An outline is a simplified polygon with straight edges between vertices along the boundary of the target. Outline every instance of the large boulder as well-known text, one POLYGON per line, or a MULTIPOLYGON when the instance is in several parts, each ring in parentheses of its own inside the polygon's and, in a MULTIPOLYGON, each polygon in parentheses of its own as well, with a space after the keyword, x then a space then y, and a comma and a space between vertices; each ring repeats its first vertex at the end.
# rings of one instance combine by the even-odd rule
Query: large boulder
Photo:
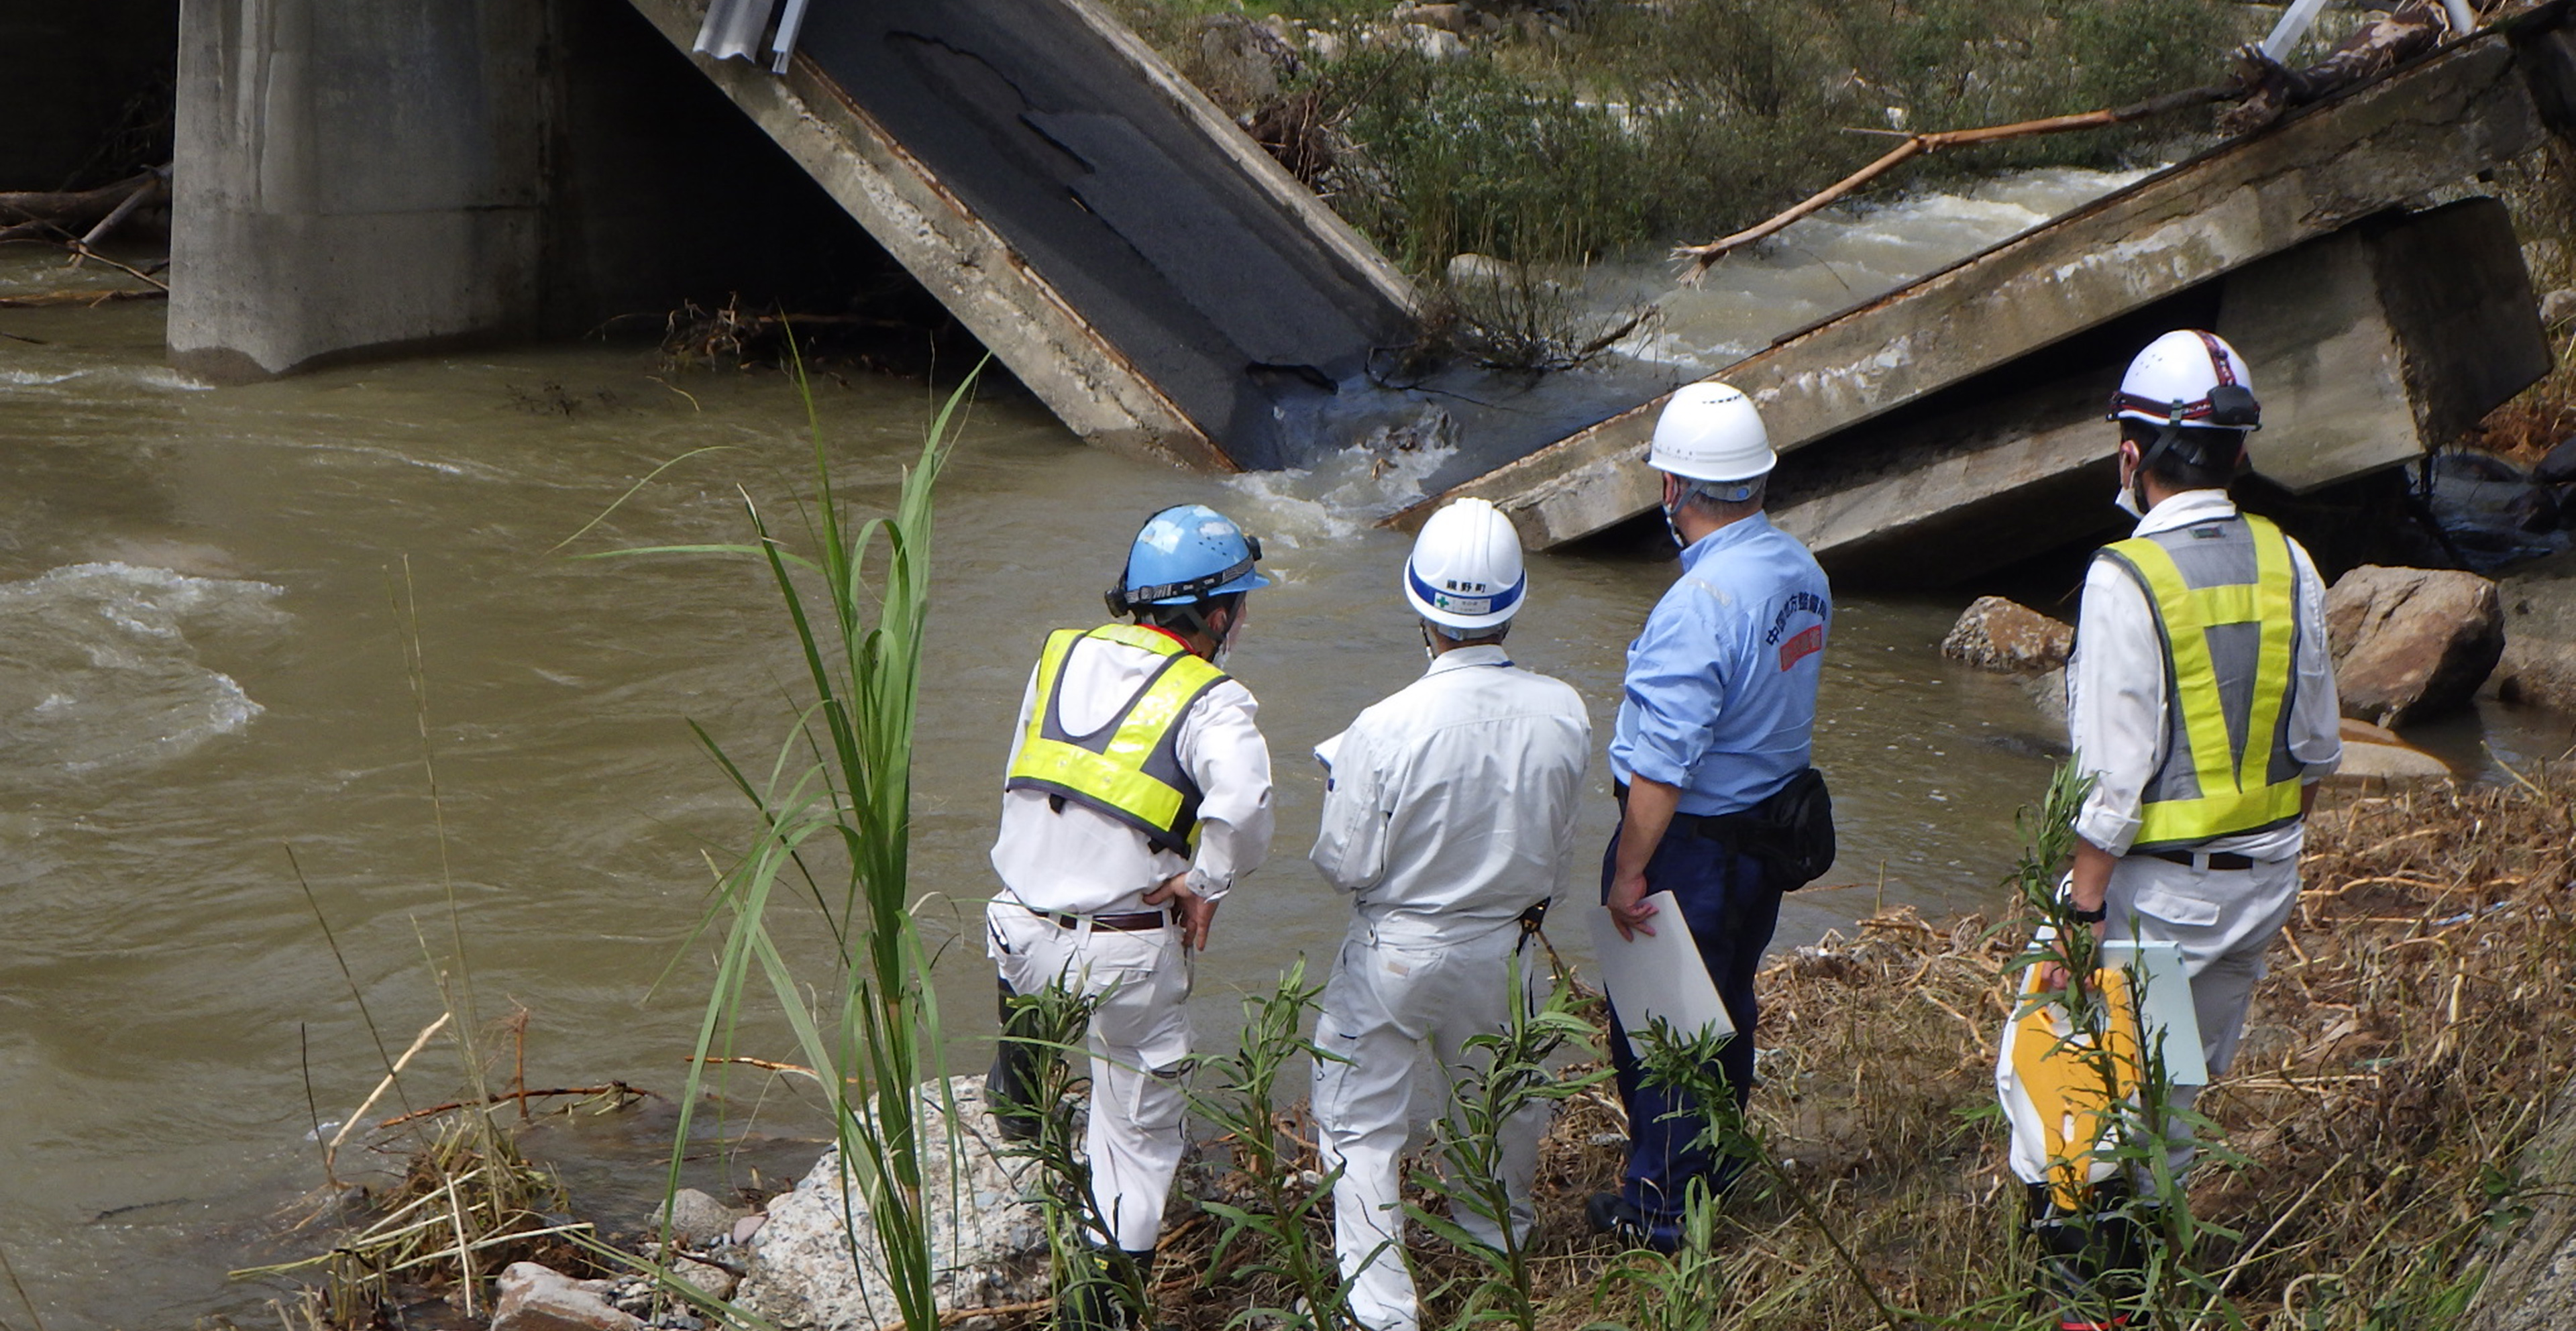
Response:
POLYGON ((2524 636, 2511 637, 2491 678, 2497 698, 2509 703, 2576 714, 2576 643, 2524 636))
POLYGON ((1207 19, 1200 28, 1196 47, 1183 72, 1217 105, 1238 115, 1278 98, 1284 80, 1294 77, 1302 66, 1285 24, 1278 21, 1255 22, 1237 14, 1218 14, 1207 19))
POLYGON ((2576 438, 2571 438, 2556 445, 2538 461, 2531 474, 2533 480, 2545 484, 2564 484, 2576 481, 2576 438))
POLYGON ((2067 624, 2000 596, 1985 596, 1970 605, 1941 644, 1942 653, 1982 669, 2021 674, 2036 674, 2063 668, 2072 650, 2074 630, 2067 624))
POLYGON ((2466 572, 2366 565, 2352 570, 2334 584, 2325 600, 2330 644, 2343 714, 2392 728, 2466 704, 2498 663, 2505 640, 2502 610, 2494 582, 2466 572))
MULTIPOLYGON (((952 1078, 949 1088, 957 1110, 955 1150, 931 1150, 923 1164, 937 1304, 943 1313, 1030 1302, 1044 1296, 1048 1283, 1048 1236, 1038 1208, 1027 1199, 1041 1182, 1034 1162, 1004 1156, 985 1107, 982 1076, 952 1078)), ((766 1221, 752 1237, 749 1269, 736 1295, 736 1303, 787 1331, 894 1331, 904 1320, 892 1301, 864 1190, 849 1187, 837 1148, 826 1153, 794 1190, 770 1200, 766 1221), (853 1262, 852 1222, 858 1230, 853 1262)), ((934 1141, 943 1110, 937 1086, 920 1091, 934 1141)))

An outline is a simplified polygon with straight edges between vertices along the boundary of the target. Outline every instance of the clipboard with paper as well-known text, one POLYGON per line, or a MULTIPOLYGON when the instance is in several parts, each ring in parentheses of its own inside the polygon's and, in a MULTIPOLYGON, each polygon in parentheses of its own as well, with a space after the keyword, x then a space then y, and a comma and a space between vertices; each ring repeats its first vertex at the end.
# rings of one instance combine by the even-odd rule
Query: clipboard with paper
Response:
POLYGON ((1658 1017, 1668 1022, 1676 1035, 1687 1040, 1704 1031, 1731 1036, 1735 1029, 1670 891, 1651 894, 1643 900, 1657 909, 1651 921, 1657 932, 1623 939, 1606 906, 1591 910, 1593 939, 1605 989, 1630 1040, 1640 1039, 1658 1017))

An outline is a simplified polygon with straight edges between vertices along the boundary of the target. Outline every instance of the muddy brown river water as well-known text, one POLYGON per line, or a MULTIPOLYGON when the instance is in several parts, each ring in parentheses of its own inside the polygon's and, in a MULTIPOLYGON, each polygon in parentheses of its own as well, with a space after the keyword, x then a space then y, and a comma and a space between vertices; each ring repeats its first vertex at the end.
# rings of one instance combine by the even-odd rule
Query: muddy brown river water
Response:
MULTIPOLYGON (((789 724, 797 663, 758 571, 714 558, 574 559, 620 546, 739 539, 742 496, 783 512, 807 457, 797 401, 776 373, 663 373, 649 351, 588 345, 392 362, 216 390, 164 368, 157 305, 5 312, 0 349, 0 1250, 50 1329, 260 1320, 275 1283, 227 1283, 227 1268, 302 1254, 274 1217, 321 1179, 314 1121, 344 1118, 382 1072, 376 1037, 397 1049, 442 1008, 432 970, 451 964, 450 878, 467 977, 486 1017, 525 1007, 530 1084, 677 1087, 709 976, 705 946, 688 942, 708 904, 708 857, 743 841, 747 814, 685 728, 694 719, 737 754, 765 761, 789 724), (707 445, 570 547, 556 548, 660 463, 707 445), (405 642, 415 609, 426 712, 406 679, 405 642), (423 715, 444 806, 434 811, 423 766, 423 715)), ((1022 395, 979 406, 942 489, 918 783, 917 884, 932 934, 947 937, 982 897, 1007 727, 1042 631, 1088 621, 1138 519, 1169 502, 1211 502, 1262 535, 1281 586, 1260 596, 1235 668, 1260 697, 1280 776, 1278 852, 1221 913, 1193 1012, 1205 1042, 1231 1037, 1237 993, 1263 987, 1298 954, 1325 962, 1345 909, 1302 864, 1320 790, 1310 746, 1419 671, 1423 655, 1395 579, 1406 541, 1364 521, 1410 495, 1407 476, 1361 465, 1232 481, 1178 474, 1085 449, 1022 395)), ((1839 794, 1843 860, 1784 912, 1780 945, 1804 943, 1887 900, 1938 912, 1988 908, 2013 849, 2013 818, 2049 771, 2050 731, 2017 686, 1945 663, 1935 646, 1965 598, 1894 599, 1841 596, 1816 749, 1839 794)), ((1599 553, 1539 557, 1514 656, 1579 687, 1606 737, 1625 644, 1673 570, 1665 557, 1599 553)), ((934 403, 922 384, 858 376, 823 382, 819 403, 837 475, 860 505, 884 502, 934 403)), ((627 1205, 650 1184, 656 1119, 559 1144, 576 1187, 627 1205)), ((977 947, 958 945, 937 963, 957 1069, 981 1068, 992 981, 977 947)), ((791 1091, 738 1083, 754 1129, 790 1140, 812 1131, 791 1091)), ((2484 739, 2514 757, 2564 739, 2466 722, 2436 740, 2471 762, 2484 739)), ((1584 893, 1612 811, 1597 757, 1571 891, 1584 893)), ((408 1092, 417 1105, 453 1089, 453 1055, 432 1053, 408 1092)), ((52 260, 9 258, 0 291, 59 284, 52 260)), ((793 1057, 775 1023, 746 1030, 742 1052, 793 1057)), ((17 1294, 0 1285, 0 1322, 19 1323, 17 1294)), ((784 944, 816 956, 819 925, 784 944)), ((1556 930, 1579 961, 1584 930, 1556 930)))

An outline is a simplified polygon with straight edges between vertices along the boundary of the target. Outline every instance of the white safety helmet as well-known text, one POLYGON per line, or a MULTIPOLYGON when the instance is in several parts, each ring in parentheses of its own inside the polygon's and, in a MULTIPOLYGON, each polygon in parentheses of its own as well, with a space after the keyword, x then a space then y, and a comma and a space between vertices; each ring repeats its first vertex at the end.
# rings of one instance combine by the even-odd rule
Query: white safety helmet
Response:
POLYGON ((2130 364, 2110 405, 2109 420, 2127 419, 2186 428, 2229 428, 2244 432, 2259 428, 2259 407, 2244 360, 2219 335, 2195 328, 2164 333, 2136 355, 2130 364))
POLYGON ((1682 386, 1671 395, 1658 419, 1647 461, 1650 467, 1684 479, 1715 482, 1751 481, 1767 475, 1778 462, 1758 413, 1750 399, 1736 388, 1710 380, 1682 386))
POLYGON ((1527 582, 1519 536, 1511 523, 1490 501, 1463 497, 1436 511, 1422 526, 1404 569, 1405 598, 1422 617, 1448 629, 1475 631, 1493 628, 1511 620, 1525 599, 1527 582))

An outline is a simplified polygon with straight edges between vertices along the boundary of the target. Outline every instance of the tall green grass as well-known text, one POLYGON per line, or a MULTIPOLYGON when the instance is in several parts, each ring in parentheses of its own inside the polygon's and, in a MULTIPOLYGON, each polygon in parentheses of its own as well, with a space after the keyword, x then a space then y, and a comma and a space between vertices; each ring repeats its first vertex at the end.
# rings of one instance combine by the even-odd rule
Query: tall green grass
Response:
MULTIPOLYGON (((1557 6, 1557 22, 1514 25, 1452 61, 1427 59, 1400 41, 1362 41, 1390 6, 1281 5, 1286 17, 1343 33, 1351 53, 1331 62, 1309 59, 1292 87, 1318 90, 1323 111, 1366 160, 1336 173, 1330 202, 1412 273, 1437 279, 1451 255, 1472 250, 1517 262, 1556 264, 1627 255, 1735 231, 1797 201, 1886 151, 1886 130, 1962 128, 2114 106, 2223 78, 2231 48, 2259 34, 2247 8, 2217 0, 1678 0, 1653 4, 1593 1, 1557 6)), ((1925 159, 1888 181, 1891 192, 2011 167, 2130 165, 2171 152, 2173 139, 2208 127, 2188 120, 2018 141, 1925 159)), ((1143 27, 1184 63, 1196 46, 1197 0, 1129 0, 1143 27)))
MULTIPOLYGON (((942 1085, 939 1014, 910 898, 911 765, 929 594, 934 485, 954 445, 978 375, 970 373, 935 413, 891 515, 856 521, 835 489, 820 417, 801 360, 792 372, 807 412, 814 472, 797 514, 803 541, 793 549, 746 495, 750 543, 652 546, 618 553, 716 555, 754 559, 768 572, 782 620, 805 666, 808 690, 795 725, 765 767, 746 770, 699 728, 696 734, 755 812, 754 842, 720 878, 708 922, 723 931, 674 1139, 667 1186, 675 1191, 710 1058, 721 1054, 760 990, 775 1001, 830 1102, 847 1199, 863 1196, 898 1320, 916 1328, 939 1325, 923 1163, 931 1151, 951 1149, 944 1102, 924 1103, 925 1082, 942 1085), (830 975, 801 975, 779 948, 773 915, 809 900, 838 946, 830 975)), ((852 1260, 859 1260, 860 1225, 845 1211, 852 1260)))

